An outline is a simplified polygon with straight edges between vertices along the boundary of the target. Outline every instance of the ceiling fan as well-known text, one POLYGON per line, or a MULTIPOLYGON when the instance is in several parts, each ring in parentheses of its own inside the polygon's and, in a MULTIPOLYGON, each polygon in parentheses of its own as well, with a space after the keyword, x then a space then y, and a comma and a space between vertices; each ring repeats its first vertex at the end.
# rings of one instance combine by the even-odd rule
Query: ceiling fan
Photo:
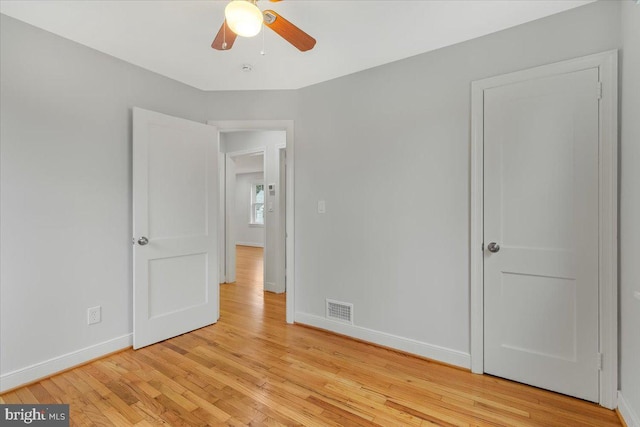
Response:
MULTIPOLYGON (((231 49, 238 35, 245 37, 252 37, 256 35, 260 32, 263 23, 301 51, 307 51, 313 48, 316 43, 315 39, 281 16, 272 10, 267 10, 261 11, 256 5, 257 0, 231 0, 225 9, 225 19, 212 44, 211 47, 218 50, 227 50, 231 49)), ((278 2, 282 0, 269 0, 272 2, 278 2)))

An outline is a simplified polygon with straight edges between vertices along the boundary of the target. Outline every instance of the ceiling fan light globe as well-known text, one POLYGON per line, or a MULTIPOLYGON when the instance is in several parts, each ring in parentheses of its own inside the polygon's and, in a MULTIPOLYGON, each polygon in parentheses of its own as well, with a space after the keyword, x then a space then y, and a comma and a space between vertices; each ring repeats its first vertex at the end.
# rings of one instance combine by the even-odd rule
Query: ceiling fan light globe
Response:
POLYGON ((263 20, 263 15, 259 8, 254 4, 246 0, 233 0, 225 7, 225 18, 230 29, 239 36, 248 37, 252 37, 258 34, 262 28, 263 20))

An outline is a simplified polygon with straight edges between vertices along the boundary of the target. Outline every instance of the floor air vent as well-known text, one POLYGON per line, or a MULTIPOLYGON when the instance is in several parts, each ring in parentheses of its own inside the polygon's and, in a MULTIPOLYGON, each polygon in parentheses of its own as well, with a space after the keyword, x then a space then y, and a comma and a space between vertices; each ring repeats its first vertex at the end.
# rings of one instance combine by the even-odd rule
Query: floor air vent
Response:
POLYGON ((353 304, 336 301, 328 299, 326 301, 326 317, 329 319, 336 320, 344 323, 353 324, 353 304))

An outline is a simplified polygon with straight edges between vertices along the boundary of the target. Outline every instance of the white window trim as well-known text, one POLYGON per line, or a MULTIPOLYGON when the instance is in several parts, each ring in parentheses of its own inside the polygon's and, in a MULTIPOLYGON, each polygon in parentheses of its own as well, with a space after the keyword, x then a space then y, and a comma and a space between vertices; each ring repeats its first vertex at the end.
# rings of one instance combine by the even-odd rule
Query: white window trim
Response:
POLYGON ((264 185, 264 181, 253 181, 250 186, 250 201, 249 210, 250 208, 249 217, 249 226, 251 227, 264 228, 264 209, 263 212, 263 223, 257 222, 256 223, 254 215, 255 213, 254 206, 259 203, 255 202, 255 187, 262 184, 265 200, 262 204, 264 208, 266 200, 266 189, 264 185))

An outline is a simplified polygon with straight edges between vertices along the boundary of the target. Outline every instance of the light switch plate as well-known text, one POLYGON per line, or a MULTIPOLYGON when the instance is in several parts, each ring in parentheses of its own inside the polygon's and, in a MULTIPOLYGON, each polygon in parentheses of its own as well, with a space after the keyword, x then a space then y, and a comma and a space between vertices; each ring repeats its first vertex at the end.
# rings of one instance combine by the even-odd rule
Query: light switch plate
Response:
POLYGON ((320 214, 324 214, 326 211, 326 204, 324 200, 319 200, 317 206, 317 212, 320 214))

